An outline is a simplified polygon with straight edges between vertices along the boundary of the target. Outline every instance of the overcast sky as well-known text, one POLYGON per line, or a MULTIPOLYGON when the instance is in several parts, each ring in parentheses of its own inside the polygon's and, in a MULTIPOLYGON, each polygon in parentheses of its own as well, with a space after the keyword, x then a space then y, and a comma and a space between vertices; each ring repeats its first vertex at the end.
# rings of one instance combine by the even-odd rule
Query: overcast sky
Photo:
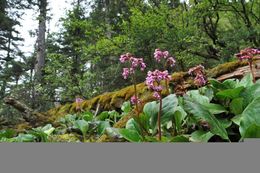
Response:
MULTIPOLYGON (((35 31, 36 28, 37 30, 38 24, 37 20, 38 13, 33 10, 26 10, 26 12, 21 23, 22 26, 18 29, 21 35, 24 39, 23 46, 20 47, 23 52, 28 53, 32 53, 33 51, 33 47, 35 43, 36 39, 36 36, 32 38, 29 34, 30 29, 31 30, 35 31)), ((73 0, 48 0, 49 4, 50 11, 49 14, 51 14, 52 18, 48 24, 47 22, 47 30, 50 30, 51 32, 58 31, 59 26, 60 28, 60 24, 58 21, 65 13, 65 11, 71 7, 70 5, 73 0)))

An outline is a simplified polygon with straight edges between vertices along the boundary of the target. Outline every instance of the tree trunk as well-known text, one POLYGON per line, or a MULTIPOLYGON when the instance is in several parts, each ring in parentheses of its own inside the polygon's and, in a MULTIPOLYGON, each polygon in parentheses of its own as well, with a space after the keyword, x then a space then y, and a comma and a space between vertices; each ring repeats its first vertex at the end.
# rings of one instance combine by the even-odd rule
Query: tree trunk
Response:
POLYGON ((38 5, 40 10, 39 21, 38 31, 37 46, 37 55, 35 67, 35 75, 37 79, 41 80, 41 79, 43 75, 43 70, 45 63, 45 54, 46 46, 45 39, 46 25, 47 7, 47 0, 39 0, 39 4, 38 5))

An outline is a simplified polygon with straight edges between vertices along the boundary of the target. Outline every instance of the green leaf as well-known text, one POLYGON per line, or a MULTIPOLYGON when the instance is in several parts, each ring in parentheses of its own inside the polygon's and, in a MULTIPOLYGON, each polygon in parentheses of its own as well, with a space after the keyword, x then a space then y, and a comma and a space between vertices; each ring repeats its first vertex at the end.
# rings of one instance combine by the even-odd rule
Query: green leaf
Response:
POLYGON ((208 104, 210 101, 208 97, 201 94, 200 94, 199 90, 191 90, 187 92, 187 95, 191 97, 189 98, 191 98, 195 101, 201 104, 208 104))
POLYGON ((217 80, 215 79, 209 79, 210 84, 214 87, 212 88, 214 88, 218 90, 223 90, 228 89, 226 86, 217 80))
POLYGON ((209 98, 209 102, 210 101, 214 98, 214 93, 213 89, 207 86, 205 86, 199 89, 199 90, 201 94, 209 98))
POLYGON ((142 133, 141 129, 138 123, 132 118, 128 120, 126 124, 126 128, 125 126, 126 129, 136 131, 140 136, 142 133))
POLYGON ((243 77, 237 85, 236 87, 240 87, 241 86, 245 87, 249 87, 253 85, 254 83, 253 82, 253 78, 251 73, 249 73, 243 77))
POLYGON ((111 138, 121 138, 122 137, 120 133, 119 134, 119 129, 111 127, 107 127, 105 130, 105 134, 106 134, 111 138))
POLYGON ((110 125, 108 121, 103 121, 99 122, 99 123, 97 127, 97 133, 100 135, 104 134, 104 133, 106 129, 106 128, 110 127, 110 125))
POLYGON ((0 133, 0 139, 3 138, 12 138, 15 134, 16 132, 14 130, 10 129, 5 129, 7 130, 1 130, 0 133))
POLYGON ((186 118, 187 114, 181 106, 177 106, 174 113, 174 117, 176 129, 177 133, 179 133, 182 128, 182 123, 185 118, 186 118))
POLYGON ((260 97, 259 97, 255 99, 246 107, 242 114, 242 118, 241 118, 239 130, 242 138, 244 138, 246 134, 247 129, 253 124, 257 125, 255 126, 260 126, 260 97))
POLYGON ((241 87, 236 88, 232 89, 228 89, 221 91, 217 92, 216 95, 218 98, 224 99, 228 98, 230 99, 234 99, 240 96, 240 94, 244 89, 245 88, 241 86, 241 87))
POLYGON ((97 120, 99 120, 103 121, 109 118, 109 114, 108 111, 104 111, 102 112, 97 116, 97 120))
POLYGON ((209 123, 210 127, 210 131, 214 134, 221 136, 224 140, 225 139, 229 140, 227 132, 224 126, 219 122, 215 116, 211 115, 211 114, 207 109, 207 108, 200 104, 192 101, 188 98, 186 98, 185 101, 185 109, 186 109, 198 119, 200 119, 204 120, 209 123))
POLYGON ((81 133, 82 131, 83 136, 85 136, 89 128, 89 123, 87 121, 83 120, 77 120, 75 123, 75 127, 79 129, 80 129, 81 133))
POLYGON ((48 135, 53 134, 51 133, 55 130, 54 126, 53 128, 51 124, 48 124, 46 125, 40 129, 38 129, 44 132, 44 133, 48 135))
POLYGON ((255 124, 253 124, 249 126, 245 132, 244 137, 245 138, 260 138, 260 126, 255 124))
POLYGON ((241 117, 242 119, 242 114, 239 114, 235 116, 230 120, 233 122, 237 125, 240 125, 241 117))
POLYGON ((188 137, 187 137, 183 135, 178 135, 180 136, 176 136, 172 138, 170 142, 190 142, 188 137))
POLYGON ((256 97, 260 97, 260 84, 256 83, 258 84, 251 85, 253 86, 248 87, 241 93, 241 97, 244 98, 244 107, 245 107, 255 99, 256 97))
POLYGON ((94 116, 92 112, 86 111, 88 112, 84 112, 82 115, 82 119, 86 121, 92 121, 94 118, 94 116))
POLYGON ((136 130, 124 129, 119 129, 119 133, 127 140, 131 142, 140 142, 142 141, 142 137, 136 130))
POLYGON ((222 84, 226 87, 224 88, 231 89, 235 89, 238 83, 238 80, 236 79, 228 79, 222 82, 222 84))
POLYGON ((225 118, 221 118, 223 119, 218 119, 218 120, 222 125, 224 128, 227 128, 231 126, 232 125, 232 121, 229 120, 225 118))
POLYGON ((240 97, 238 98, 236 98, 231 101, 230 105, 230 109, 231 113, 236 114, 234 115, 238 115, 242 113, 243 111, 243 101, 244 99, 240 97))
POLYGON ((148 115, 147 115, 143 113, 142 113, 138 116, 140 117, 136 117, 141 124, 143 129, 144 128, 147 132, 148 130, 149 132, 150 126, 149 120, 150 120, 148 115))
POLYGON ((226 108, 221 105, 212 103, 207 103, 203 105, 208 109, 211 114, 218 114, 226 112, 229 112, 225 109, 226 108))
MULTIPOLYGON (((169 121, 173 119, 174 115, 175 112, 178 104, 178 100, 175 94, 171 94, 169 95, 162 100, 162 110, 161 121, 163 125, 164 123, 169 121)), ((157 122, 157 119, 156 120, 157 122)))
POLYGON ((155 102, 157 101, 153 101, 153 102, 146 103, 143 110, 144 114, 145 114, 150 117, 150 126, 153 130, 156 126, 158 113, 159 109, 159 105, 155 102))
POLYGON ((121 107, 121 110, 125 113, 129 113, 130 112, 132 108, 131 109, 131 105, 129 101, 126 102, 125 101, 121 107))
POLYGON ((15 139, 16 142, 34 142, 36 137, 34 135, 30 134, 19 134, 15 139))
POLYGON ((199 130, 196 131, 191 134, 190 140, 193 142, 208 142, 209 139, 213 136, 215 135, 210 132, 199 130))

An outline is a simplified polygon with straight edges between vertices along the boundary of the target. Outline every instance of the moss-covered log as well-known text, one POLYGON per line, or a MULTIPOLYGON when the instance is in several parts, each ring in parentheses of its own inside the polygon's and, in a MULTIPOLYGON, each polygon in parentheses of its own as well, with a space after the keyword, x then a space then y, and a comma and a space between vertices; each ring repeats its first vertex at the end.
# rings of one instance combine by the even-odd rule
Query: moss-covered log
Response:
POLYGON ((42 113, 36 112, 25 104, 19 101, 12 97, 5 97, 4 99, 4 103, 9 105, 13 107, 17 110, 22 113, 22 115, 23 119, 27 122, 29 126, 27 127, 31 127, 38 126, 45 123, 49 121, 49 120, 48 116, 42 113))
MULTIPOLYGON (((129 100, 134 94, 134 89, 132 85, 117 91, 112 92, 108 92, 88 100, 85 100, 82 104, 82 108, 85 110, 91 110, 91 109, 95 111, 99 104, 99 111, 107 110, 111 110, 120 108, 123 102, 129 100)), ((170 84, 173 92, 178 93, 181 89, 184 90, 194 87, 192 77, 191 79, 187 72, 177 72, 172 74, 172 80, 170 84)), ((216 78, 228 73, 233 72, 238 68, 248 64, 245 62, 234 61, 236 62, 230 62, 223 64, 219 65, 212 69, 207 70, 207 76, 212 78, 216 78)), ((72 113, 76 112, 76 104, 75 103, 71 104, 66 104, 56 108, 54 108, 45 113, 50 116, 50 121, 54 121, 68 113, 72 113)), ((146 99, 151 93, 146 89, 144 82, 137 85, 138 94, 142 99, 146 99)))

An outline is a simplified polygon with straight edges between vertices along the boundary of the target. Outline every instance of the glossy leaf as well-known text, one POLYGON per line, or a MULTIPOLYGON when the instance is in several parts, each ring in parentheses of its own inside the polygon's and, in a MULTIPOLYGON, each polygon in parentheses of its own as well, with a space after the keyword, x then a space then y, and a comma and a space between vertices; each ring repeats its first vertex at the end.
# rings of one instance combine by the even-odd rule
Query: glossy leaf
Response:
POLYGON ((233 99, 230 104, 230 112, 236 115, 238 115, 242 113, 243 111, 243 101, 244 99, 240 97, 240 98, 233 99))
POLYGON ((142 137, 136 130, 126 129, 119 129, 119 132, 123 137, 124 138, 129 141, 132 142, 140 142, 142 141, 142 137))
POLYGON ((172 138, 170 142, 190 142, 188 137, 183 135, 178 135, 180 136, 176 136, 172 138))
POLYGON ((244 138, 246 134, 247 129, 253 124, 257 125, 255 126, 260 126, 260 97, 259 97, 255 99, 250 103, 243 112, 242 115, 240 123, 240 127, 239 130, 241 134, 242 138, 244 138))
POLYGON ((144 114, 145 114, 150 117, 150 125, 153 130, 156 126, 158 113, 159 109, 159 105, 155 102, 157 101, 153 101, 153 102, 146 103, 143 109, 144 114))
POLYGON ((190 140, 193 142, 208 142, 209 139, 213 136, 215 135, 210 132, 199 130, 196 131, 191 134, 190 140))
POLYGON ((249 87, 253 85, 254 83, 253 82, 253 78, 251 73, 249 73, 243 77, 237 85, 236 87, 240 87, 241 86, 245 87, 249 87))
POLYGON ((216 117, 211 114, 207 109, 207 108, 200 104, 192 101, 190 99, 186 99, 185 102, 185 109, 193 115, 198 119, 201 119, 209 123, 210 127, 211 134, 212 133, 220 136, 224 139, 229 139, 227 133, 227 132, 224 126, 218 121, 216 117))
POLYGON ((83 120, 77 120, 75 123, 75 128, 76 126, 79 130, 80 128, 81 133, 82 131, 83 136, 85 136, 89 128, 89 123, 87 121, 83 120))
POLYGON ((106 128, 110 127, 110 125, 108 121, 103 121, 99 122, 99 123, 97 127, 97 131, 99 135, 105 134, 104 133, 106 129, 106 128))
POLYGON ((131 104, 128 100, 126 103, 125 101, 121 107, 121 110, 125 113, 126 113, 130 112, 132 108, 131 109, 131 104))
POLYGON ((242 137, 247 138, 260 138, 260 126, 255 124, 251 124, 247 129, 245 132, 244 136, 242 137))
POLYGON ((245 107, 253 101, 256 97, 260 97, 260 82, 259 84, 257 83, 253 85, 249 87, 248 87, 241 93, 241 97, 244 98, 244 105, 243 103, 244 107, 245 107))
POLYGON ((141 129, 138 123, 132 118, 128 120, 126 124, 126 127, 124 128, 135 131, 139 134, 141 135, 142 134, 141 129))
POLYGON ((239 97, 241 92, 244 90, 244 86, 243 88, 242 86, 237 88, 232 89, 228 89, 221 91, 220 91, 217 93, 216 94, 217 97, 223 99, 229 98, 230 99, 234 99, 239 97))
POLYGON ((207 103, 203 105, 208 109, 211 114, 218 114, 226 112, 229 112, 224 108, 226 107, 221 106, 223 105, 211 103, 207 103))
POLYGON ((170 121, 174 118, 174 114, 176 110, 178 104, 178 100, 176 96, 177 95, 172 94, 166 97, 162 100, 162 111, 161 120, 162 124, 167 123, 165 122, 170 121))

